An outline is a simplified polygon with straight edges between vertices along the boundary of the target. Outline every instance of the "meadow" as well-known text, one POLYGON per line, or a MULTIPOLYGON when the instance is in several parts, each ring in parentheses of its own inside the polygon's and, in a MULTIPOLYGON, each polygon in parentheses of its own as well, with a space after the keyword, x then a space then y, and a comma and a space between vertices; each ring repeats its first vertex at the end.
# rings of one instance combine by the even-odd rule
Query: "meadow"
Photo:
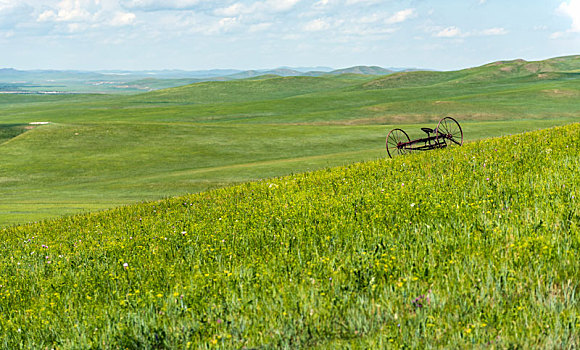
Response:
POLYGON ((385 158, 384 139, 390 128, 399 127, 409 131, 411 137, 420 136, 419 126, 434 127, 439 119, 448 115, 458 119, 463 127, 468 142, 488 137, 505 135, 577 122, 580 105, 579 55, 536 62, 508 61, 452 72, 410 72, 379 76, 348 74, 313 77, 287 77, 267 76, 234 81, 206 82, 134 95, 75 94, 65 95, 22 95, 0 94, 0 226, 7 226, 195 192, 271 177, 385 158), (28 125, 32 122, 51 122, 47 125, 28 125))
POLYGON ((265 77, 223 82, 207 82, 133 95, 72 94, 68 95, 0 95, 0 349, 110 349, 311 348, 575 348, 580 346, 579 272, 580 268, 580 206, 578 202, 580 178, 580 79, 580 55, 535 62, 515 61, 496 63, 455 72, 405 72, 378 77, 348 74, 316 77, 265 77), (434 126, 443 115, 459 119, 467 142, 464 146, 386 159, 383 139, 393 126, 407 130, 412 138, 421 136, 420 126, 434 126))
POLYGON ((354 164, 247 183, 179 197, 2 229, 0 265, 0 347, 8 349, 29 348, 88 349, 293 348, 390 348, 409 347, 574 348, 580 346, 579 272, 580 268, 580 190, 580 123, 565 126, 472 142, 464 146, 354 164))

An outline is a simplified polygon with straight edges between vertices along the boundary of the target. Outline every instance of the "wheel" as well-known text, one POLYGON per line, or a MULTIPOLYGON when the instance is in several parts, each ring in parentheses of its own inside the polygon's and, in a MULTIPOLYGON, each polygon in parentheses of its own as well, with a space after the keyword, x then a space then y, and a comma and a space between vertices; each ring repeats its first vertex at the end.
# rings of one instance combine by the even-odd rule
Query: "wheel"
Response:
POLYGON ((435 131, 436 139, 436 143, 439 147, 456 146, 454 145, 461 146, 463 142, 463 133, 461 128, 458 122, 454 118, 450 117, 445 117, 439 121, 438 125, 435 131))
POLYGON ((386 140, 386 147, 389 157, 392 158, 399 155, 410 153, 412 151, 406 146, 409 146, 410 140, 409 136, 401 129, 393 129, 388 133, 386 140))

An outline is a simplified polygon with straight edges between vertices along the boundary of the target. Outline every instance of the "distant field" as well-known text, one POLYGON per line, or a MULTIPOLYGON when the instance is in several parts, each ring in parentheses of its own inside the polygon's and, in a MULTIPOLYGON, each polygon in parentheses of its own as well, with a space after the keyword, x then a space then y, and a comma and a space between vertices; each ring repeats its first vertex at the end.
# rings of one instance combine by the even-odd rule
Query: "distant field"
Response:
POLYGON ((402 127, 410 132, 411 137, 421 136, 420 126, 434 126, 441 117, 449 115, 461 121, 467 141, 566 124, 580 119, 580 56, 572 56, 533 63, 516 61, 499 63, 455 72, 418 72, 398 73, 380 77, 348 74, 316 77, 272 77, 222 82, 207 82, 135 95, 0 95, 0 226, 28 222, 57 216, 205 190, 253 180, 385 157, 384 138, 392 127, 402 127), (28 122, 52 122, 31 128, 28 122))

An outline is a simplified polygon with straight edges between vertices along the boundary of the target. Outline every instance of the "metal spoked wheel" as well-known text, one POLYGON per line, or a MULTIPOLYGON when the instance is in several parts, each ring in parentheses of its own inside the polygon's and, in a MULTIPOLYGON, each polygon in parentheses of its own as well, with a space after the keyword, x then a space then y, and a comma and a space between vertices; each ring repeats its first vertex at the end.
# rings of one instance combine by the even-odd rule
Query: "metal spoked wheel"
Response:
POLYGON ((396 156, 406 154, 412 152, 409 148, 410 139, 408 135, 404 131, 400 129, 393 129, 388 133, 386 140, 386 147, 389 157, 392 158, 396 156))
POLYGON ((436 144, 440 145, 440 147, 455 146, 461 146, 463 143, 463 133, 461 128, 458 122, 454 118, 450 117, 445 117, 439 121, 438 125, 435 131, 436 139, 436 144))

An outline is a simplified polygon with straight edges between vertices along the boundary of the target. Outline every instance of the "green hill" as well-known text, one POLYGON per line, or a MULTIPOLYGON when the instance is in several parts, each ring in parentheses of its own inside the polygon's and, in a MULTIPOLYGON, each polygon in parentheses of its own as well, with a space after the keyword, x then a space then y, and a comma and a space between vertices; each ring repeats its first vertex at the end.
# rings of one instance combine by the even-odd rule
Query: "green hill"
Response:
POLYGON ((579 275, 580 221, 579 189, 580 177, 580 123, 568 126, 469 143, 458 149, 447 149, 254 182, 203 193, 0 230, 2 251, 0 258, 0 346, 4 348, 155 348, 358 347, 362 348, 419 347, 575 348, 580 345, 579 275))
POLYGON ((414 120, 419 116, 425 120, 437 119, 444 113, 465 119, 481 120, 530 117, 539 117, 555 112, 553 108, 554 98, 558 99, 560 116, 577 115, 580 78, 574 69, 580 69, 580 60, 577 55, 538 62, 515 61, 511 62, 498 62, 480 67, 450 72, 431 72, 421 71, 390 74, 380 78, 356 75, 339 75, 333 78, 325 77, 293 77, 196 84, 137 96, 132 100, 150 104, 161 103, 165 104, 188 103, 187 112, 172 116, 171 120, 203 122, 229 121, 257 123, 356 123, 360 121, 365 124, 394 123, 406 118, 414 120))
POLYGON ((133 97, 128 101, 133 102, 145 101, 149 103, 162 102, 166 103, 171 102, 202 104, 208 104, 273 100, 325 91, 332 91, 348 87, 361 80, 356 77, 348 76, 341 79, 334 77, 280 77, 267 75, 248 79, 224 82, 206 82, 168 89, 155 91, 133 97))
POLYGON ((580 101, 579 56, 570 56, 535 62, 503 62, 452 72, 404 72, 379 77, 354 74, 327 75, 319 77, 283 77, 269 76, 235 81, 205 82, 135 95, 72 94, 56 96, 0 94, 0 123, 3 136, 0 148, 0 226, 35 221, 46 218, 201 191, 237 183, 385 157, 384 139, 389 130, 396 127, 405 129, 412 138, 422 136, 421 126, 434 127, 443 116, 452 116, 461 122, 467 143, 483 138, 510 134, 565 124, 579 120, 580 101), (52 122, 47 125, 28 125, 32 122, 52 122))
POLYGON ((422 87, 436 85, 443 88, 446 84, 457 87, 457 84, 476 83, 486 83, 503 84, 524 81, 520 78, 527 78, 527 82, 535 80, 556 80, 560 78, 577 78, 576 74, 580 68, 580 56, 569 56, 536 62, 528 62, 524 60, 500 61, 478 67, 452 72, 417 71, 396 73, 367 83, 363 87, 376 89, 387 88, 422 87))

